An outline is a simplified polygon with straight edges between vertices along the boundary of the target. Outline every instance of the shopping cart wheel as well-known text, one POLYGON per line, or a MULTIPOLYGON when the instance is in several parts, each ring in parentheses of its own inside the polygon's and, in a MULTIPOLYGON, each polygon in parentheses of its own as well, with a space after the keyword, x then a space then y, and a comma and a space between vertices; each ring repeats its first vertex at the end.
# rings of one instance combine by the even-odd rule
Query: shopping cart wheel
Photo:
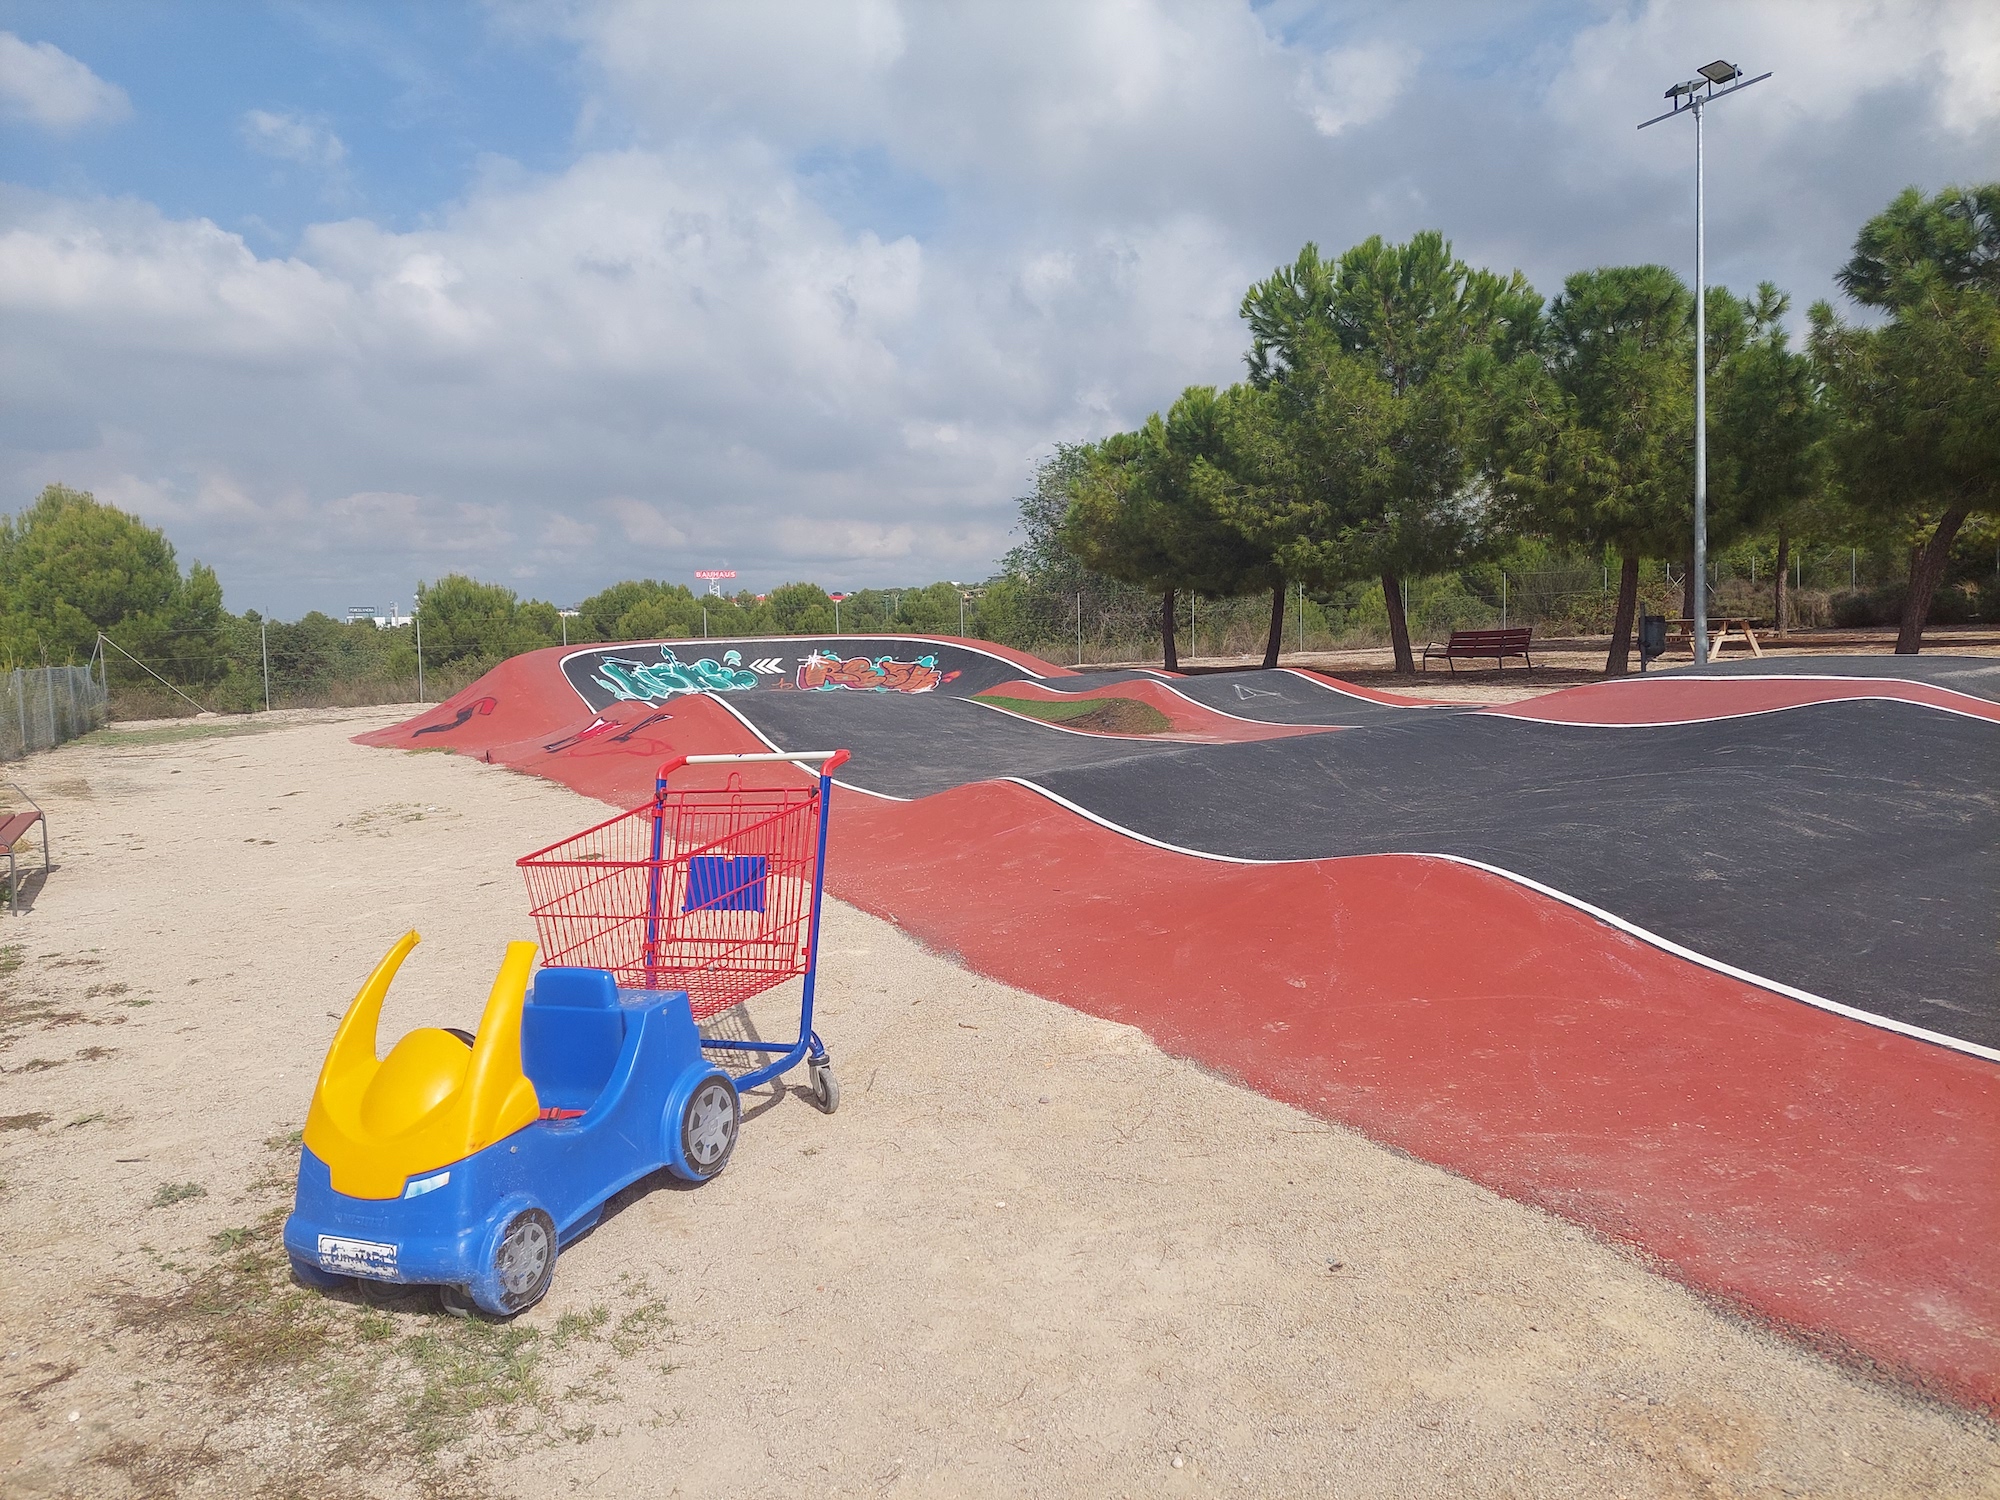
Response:
POLYGON ((837 1111, 840 1101, 840 1090, 838 1082, 833 1073, 830 1059, 809 1060, 809 1075, 812 1094, 819 1109, 829 1115, 837 1111))
POLYGON ((676 1164, 672 1170, 689 1181, 702 1182, 718 1174, 727 1163, 735 1145, 740 1121, 740 1102, 733 1081, 725 1075, 714 1075, 700 1082, 683 1108, 678 1126, 683 1166, 676 1164))

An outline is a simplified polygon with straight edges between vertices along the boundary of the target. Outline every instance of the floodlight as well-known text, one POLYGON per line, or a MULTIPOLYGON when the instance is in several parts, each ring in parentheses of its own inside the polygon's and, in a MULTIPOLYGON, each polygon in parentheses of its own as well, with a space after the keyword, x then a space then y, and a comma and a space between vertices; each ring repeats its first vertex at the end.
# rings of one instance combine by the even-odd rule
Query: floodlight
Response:
POLYGON ((1706 623, 1707 499, 1705 316, 1706 264, 1704 209, 1703 115, 1708 105, 1772 76, 1770 71, 1746 80, 1737 64, 1719 59, 1697 69, 1699 78, 1674 84, 1664 93, 1670 110, 1640 123, 1640 129, 1688 114, 1694 119, 1695 151, 1695 182, 1694 385, 1694 430, 1692 598, 1692 644, 1696 664, 1706 663, 1709 655, 1706 623))

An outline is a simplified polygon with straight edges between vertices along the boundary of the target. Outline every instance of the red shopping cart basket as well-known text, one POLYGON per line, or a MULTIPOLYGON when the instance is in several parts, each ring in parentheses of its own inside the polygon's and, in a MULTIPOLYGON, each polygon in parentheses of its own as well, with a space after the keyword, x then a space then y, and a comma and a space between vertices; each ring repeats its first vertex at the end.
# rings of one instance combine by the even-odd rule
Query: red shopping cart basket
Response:
POLYGON ((520 859, 545 964, 608 970, 623 989, 684 990, 698 1024, 794 977, 803 977, 799 1036, 793 1041, 704 1039, 704 1048, 781 1054, 737 1078, 739 1088, 753 1087, 809 1059, 815 1096, 829 1111, 838 1098, 825 1048, 811 1028, 831 774, 849 755, 840 751, 676 757, 661 767, 650 802, 520 859), (821 770, 814 784, 746 786, 736 771, 722 789, 670 787, 671 774, 688 764, 750 765, 818 761, 821 770))

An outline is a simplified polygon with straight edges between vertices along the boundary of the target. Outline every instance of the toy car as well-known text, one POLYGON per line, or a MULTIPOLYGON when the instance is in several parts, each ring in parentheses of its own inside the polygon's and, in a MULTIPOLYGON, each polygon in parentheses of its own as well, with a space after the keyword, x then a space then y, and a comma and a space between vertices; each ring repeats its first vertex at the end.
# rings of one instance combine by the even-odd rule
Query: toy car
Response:
POLYGON ((510 943, 475 1035, 437 1028, 414 1029, 378 1062, 374 1047, 380 1011, 394 974, 420 938, 411 931, 380 962, 337 1027, 310 1106, 293 1211, 283 1227, 294 1276, 306 1284, 328 1290, 352 1278, 377 1295, 390 1284, 437 1286, 448 1310, 510 1317, 537 1302, 549 1288, 560 1248, 596 1222, 611 1195, 661 1167, 696 1184, 720 1173, 734 1148, 741 1116, 737 1088, 729 1074, 705 1058, 685 992, 617 989, 612 975, 599 969, 544 967, 528 986, 536 945, 510 943))

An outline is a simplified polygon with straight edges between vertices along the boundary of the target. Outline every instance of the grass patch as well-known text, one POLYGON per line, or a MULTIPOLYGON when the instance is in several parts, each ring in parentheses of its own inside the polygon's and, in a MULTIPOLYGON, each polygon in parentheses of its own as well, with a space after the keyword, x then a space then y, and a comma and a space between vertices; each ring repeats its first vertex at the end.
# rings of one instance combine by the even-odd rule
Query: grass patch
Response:
MULTIPOLYGON (((283 1207, 255 1222, 210 1236, 205 1265, 175 1268, 180 1284, 160 1295, 128 1294, 113 1300, 120 1325, 141 1335, 174 1369, 199 1368, 219 1407, 265 1431, 274 1420, 288 1433, 286 1453, 258 1457, 289 1474, 310 1475, 331 1494, 343 1491, 336 1475, 397 1474, 428 1495, 466 1492, 470 1470, 453 1455, 501 1436, 513 1443, 558 1444, 602 1431, 617 1407, 618 1378, 610 1356, 628 1357, 676 1339, 665 1305, 641 1276, 621 1276, 617 1305, 566 1311, 549 1323, 452 1318, 423 1297, 397 1308, 370 1307, 347 1293, 325 1295, 294 1284, 282 1240, 283 1207)), ((296 1140, 274 1136, 266 1144, 274 1150, 296 1150, 296 1140)), ((129 1454, 103 1460, 125 1468, 129 1454)), ((202 1401, 201 1384, 187 1392, 202 1401)))
POLYGON ((149 1205, 153 1208, 163 1208, 179 1202, 208 1196, 206 1189, 198 1183, 187 1182, 174 1184, 162 1183, 157 1189, 149 1205))
POLYGON ((1027 717, 1062 726, 1120 735, 1151 735, 1171 729, 1172 722, 1164 713, 1148 704, 1124 697, 1071 699, 1043 701, 982 694, 979 700, 1027 717))
POLYGON ((122 729, 113 725, 80 737, 82 743, 112 748, 140 747, 182 743, 225 737, 269 733, 280 726, 232 720, 213 720, 154 726, 138 729, 122 729))

